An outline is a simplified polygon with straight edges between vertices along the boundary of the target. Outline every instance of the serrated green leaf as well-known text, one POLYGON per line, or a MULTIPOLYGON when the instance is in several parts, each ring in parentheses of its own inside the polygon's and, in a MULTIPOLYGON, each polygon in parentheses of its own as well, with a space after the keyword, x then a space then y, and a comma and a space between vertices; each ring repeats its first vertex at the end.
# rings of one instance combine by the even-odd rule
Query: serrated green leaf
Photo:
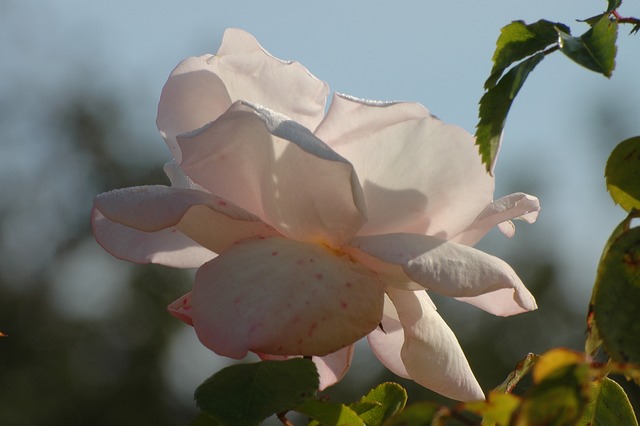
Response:
POLYGON ((582 417, 578 423, 581 426, 604 426, 608 425, 625 426, 638 426, 637 420, 628 397, 620 385, 614 381, 606 377, 599 381, 592 382, 592 391, 591 400, 586 406, 582 417))
POLYGON ((567 33, 571 33, 569 27, 561 23, 556 23, 545 20, 540 20, 536 22, 528 25, 522 21, 514 21, 501 29, 501 33, 496 42, 496 49, 492 59, 494 63, 491 74, 485 83, 485 89, 492 89, 502 75, 505 69, 515 62, 519 61, 539 52, 551 45, 557 43, 558 36, 555 28, 560 28, 567 33))
POLYGON ((640 228, 631 228, 622 233, 608 248, 601 261, 598 269, 592 302, 593 313, 605 350, 614 361, 623 362, 640 362, 640 324, 637 314, 640 303, 640 228))
POLYGON ((568 57, 577 63, 591 70, 610 77, 615 67, 616 45, 618 24, 614 21, 610 21, 606 13, 586 32, 579 37, 573 37, 558 27, 558 31, 560 50, 568 57))
POLYGON ((624 210, 629 211, 632 209, 640 210, 640 136, 636 136, 625 140, 618 144, 609 157, 605 170, 605 175, 607 188, 615 203, 620 205, 624 210))
POLYGON ((403 387, 395 383, 387 382, 379 385, 370 391, 356 404, 369 402, 378 404, 377 406, 360 414, 367 426, 378 426, 391 417, 402 410, 405 406, 407 399, 407 392, 403 387))
POLYGON ((501 136, 507 116, 514 99, 530 73, 544 57, 544 53, 539 53, 521 62, 509 70, 500 80, 498 84, 485 93, 480 100, 479 115, 479 121, 476 131, 476 140, 483 163, 486 165, 487 171, 492 172, 497 155, 501 136))
POLYGON ((401 412, 397 414, 383 424, 385 426, 427 426, 431 425, 434 418, 441 408, 437 404, 430 402, 420 402, 408 406, 401 412))
POLYGON ((217 418, 229 425, 255 425, 272 414, 293 409, 314 396, 319 384, 318 374, 314 364, 310 359, 295 358, 285 361, 265 361, 257 363, 233 365, 218 372, 201 384, 195 391, 196 404, 200 410, 217 418))
POLYGON ((559 425, 573 426, 581 417, 590 396, 589 380, 589 368, 587 364, 574 364, 559 368, 546 376, 544 380, 532 387, 526 394, 520 408, 517 412, 514 424, 539 425, 559 425))
MULTIPOLYGON (((598 349, 602 346, 602 341, 593 309, 594 308, 595 298, 599 288, 600 280, 596 277, 589 306, 589 310, 587 318, 587 338, 585 344, 585 352, 590 355, 594 355, 598 349)), ((614 241, 618 239, 623 233, 630 229, 631 221, 635 218, 640 216, 640 211, 632 211, 614 230, 605 245, 598 265, 602 265, 607 254, 614 241)))
POLYGON ((308 400, 294 410, 305 415, 312 419, 317 423, 311 422, 310 425, 317 424, 328 426, 364 426, 362 419, 350 408, 342 404, 333 402, 314 400, 308 400))

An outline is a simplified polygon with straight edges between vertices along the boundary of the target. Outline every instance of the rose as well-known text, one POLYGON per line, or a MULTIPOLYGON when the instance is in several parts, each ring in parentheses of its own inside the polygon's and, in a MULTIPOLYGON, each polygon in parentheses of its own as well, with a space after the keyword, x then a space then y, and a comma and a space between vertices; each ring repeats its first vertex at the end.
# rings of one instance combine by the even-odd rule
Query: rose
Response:
POLYGON ((515 229, 509 219, 535 220, 540 206, 536 198, 519 192, 493 201, 494 179, 485 172, 471 136, 458 127, 442 123, 419 104, 370 102, 336 94, 325 117, 324 112, 328 88, 298 63, 281 61, 266 53, 252 36, 240 30, 227 30, 218 54, 186 59, 171 74, 160 97, 157 124, 175 160, 164 166, 172 185, 128 188, 101 194, 95 198, 92 220, 97 241, 114 256, 140 263, 152 262, 178 267, 198 267, 193 290, 169 306, 170 313, 192 325, 202 343, 219 354, 239 359, 252 350, 266 360, 310 355, 317 364, 323 388, 341 379, 351 362, 354 342, 366 335, 377 358, 392 371, 453 399, 465 400, 484 397, 455 336, 437 312, 425 289, 462 300, 497 315, 510 315, 535 309, 535 300, 506 262, 470 247, 496 225, 510 237, 515 229))

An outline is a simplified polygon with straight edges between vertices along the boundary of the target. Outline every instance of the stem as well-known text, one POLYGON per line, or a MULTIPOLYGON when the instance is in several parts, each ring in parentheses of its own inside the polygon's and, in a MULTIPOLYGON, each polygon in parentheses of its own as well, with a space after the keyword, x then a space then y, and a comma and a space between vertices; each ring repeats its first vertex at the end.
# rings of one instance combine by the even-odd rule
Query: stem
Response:
POLYGON ((614 10, 610 12, 615 18, 618 23, 628 23, 636 25, 640 25, 640 19, 632 17, 623 17, 616 11, 618 10, 614 10))
POLYGON ((282 413, 277 413, 277 418, 281 421, 284 426, 294 426, 294 425, 291 421, 287 419, 286 414, 286 412, 280 412, 282 413))

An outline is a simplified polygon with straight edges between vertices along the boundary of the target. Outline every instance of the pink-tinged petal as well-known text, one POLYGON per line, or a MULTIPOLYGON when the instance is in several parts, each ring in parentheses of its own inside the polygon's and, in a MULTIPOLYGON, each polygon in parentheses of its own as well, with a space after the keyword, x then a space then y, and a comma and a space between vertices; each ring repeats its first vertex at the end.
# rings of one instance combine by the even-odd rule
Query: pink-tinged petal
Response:
POLYGON ((325 119, 316 131, 316 135, 353 164, 362 184, 368 209, 369 220, 358 235, 367 235, 402 232, 437 235, 443 238, 455 235, 465 229, 491 201, 494 187, 493 178, 486 173, 472 136, 461 128, 441 122, 419 104, 367 102, 336 94, 325 119))
POLYGON ((224 34, 221 46, 216 56, 210 58, 208 62, 211 70, 217 74, 224 82, 232 101, 243 100, 264 106, 287 116, 311 130, 315 129, 324 116, 325 106, 329 90, 328 85, 315 77, 302 65, 294 61, 283 61, 274 57, 264 50, 252 35, 239 29, 227 29, 224 34))
POLYGON ((288 237, 304 241, 323 241, 338 247, 357 232, 366 220, 366 210, 362 191, 352 165, 317 138, 307 129, 274 112, 245 103, 237 103, 210 125, 190 135, 183 135, 178 138, 183 154, 182 168, 195 182, 211 192, 256 215, 288 237))
POLYGON ((187 324, 192 326, 193 324, 191 312, 191 292, 189 292, 184 295, 170 304, 167 308, 168 312, 173 316, 179 319, 187 324))
POLYGON ((194 327, 199 338, 204 345, 221 355, 239 359, 244 357, 248 351, 277 355, 324 356, 352 344, 373 330, 382 318, 383 298, 382 284, 376 275, 366 268, 350 260, 348 256, 317 244, 304 243, 274 237, 274 238, 244 240, 232 246, 212 261, 201 267, 196 275, 191 303, 194 327))
POLYGON ((529 223, 533 223, 537 218, 540 208, 539 200, 535 197, 524 193, 514 193, 494 201, 486 207, 484 211, 477 217, 473 223, 462 232, 450 240, 463 244, 473 246, 484 237, 489 230, 496 226, 508 237, 512 237, 515 232, 515 228, 511 220, 516 219, 523 220, 529 223))
POLYGON ((145 232, 111 221, 103 216, 95 207, 92 211, 92 221, 93 233, 97 241, 105 250, 116 258, 142 264, 151 263, 180 268, 197 268, 215 257, 215 253, 201 246, 186 236, 175 228, 171 227, 155 232, 145 232))
MULTIPOLYGON (((359 256, 358 250, 381 261, 389 264, 402 266, 404 272, 410 280, 442 295, 460 298, 496 315, 506 316, 533 310, 537 308, 535 300, 514 271, 508 264, 500 259, 468 246, 439 239, 435 237, 412 234, 388 234, 384 235, 354 238, 349 244, 357 250, 347 249, 350 255, 376 271, 376 264, 367 262, 367 258, 359 256), (475 297, 485 295, 480 302, 473 303, 475 297)), ((392 286, 397 282, 403 282, 400 278, 387 282, 392 286)), ((390 273, 387 268, 383 272, 390 273)))
POLYGON ((436 311, 425 291, 413 292, 389 288, 388 294, 393 303, 404 332, 404 341, 401 351, 401 357, 408 374, 415 382, 451 399, 462 401, 480 400, 485 398, 482 390, 474 376, 472 371, 455 335, 436 311))
MULTIPOLYGON (((353 344, 332 353, 321 357, 313 356, 311 360, 315 363, 319 376, 319 390, 321 391, 341 381, 351 365, 355 345, 353 344)), ((264 360, 286 360, 294 357, 292 356, 258 354, 259 357, 264 360)))
POLYGON ((398 376, 409 379, 410 377, 402 360, 401 355, 401 350, 404 343, 404 331, 400 322, 396 311, 392 304, 391 300, 385 295, 384 312, 381 325, 371 332, 367 337, 368 342, 374 354, 385 367, 398 376))
POLYGON ((204 192, 208 192, 203 188, 188 177, 182 170, 175 160, 172 160, 164 165, 163 169, 165 173, 169 178, 171 183, 171 187, 177 188, 188 189, 193 189, 204 192))
POLYGON ((214 120, 224 112, 232 103, 224 83, 215 73, 207 62, 213 55, 188 58, 183 61, 173 70, 162 91, 158 108, 158 113, 156 123, 175 160, 179 163, 181 159, 181 153, 175 137, 179 134, 197 129, 214 120))
POLYGON ((275 230, 244 210, 223 199, 201 191, 156 185, 121 189, 112 191, 98 195, 94 201, 95 207, 109 220, 131 228, 146 232, 156 232, 175 227, 194 241, 217 254, 236 241, 256 236, 267 236, 280 235, 275 230))

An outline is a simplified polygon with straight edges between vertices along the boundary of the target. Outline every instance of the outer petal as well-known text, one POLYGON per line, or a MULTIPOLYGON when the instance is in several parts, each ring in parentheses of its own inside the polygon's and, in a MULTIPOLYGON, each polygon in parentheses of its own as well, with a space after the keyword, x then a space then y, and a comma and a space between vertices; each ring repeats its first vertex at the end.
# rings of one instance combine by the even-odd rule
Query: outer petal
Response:
POLYGON ((385 295, 384 314, 380 326, 373 330, 367 337, 369 343, 374 354, 384 366, 398 376, 405 378, 411 378, 408 373, 401 357, 401 350, 404 343, 404 331, 398 317, 397 312, 393 306, 389 297, 385 295))
POLYGON ((484 237, 489 230, 495 226, 499 226, 502 232, 509 237, 513 236, 515 232, 515 228, 511 220, 516 219, 524 220, 530 224, 536 221, 540 207, 539 201, 536 197, 522 193, 514 193, 494 201, 479 215, 473 223, 462 232, 450 240, 463 244, 473 246, 484 237))
POLYGON ((367 235, 399 232, 431 234, 447 238, 464 230, 491 201, 494 185, 493 178, 486 173, 472 136, 459 127, 445 124, 433 116, 420 104, 367 102, 335 94, 325 119, 315 133, 336 151, 352 162, 363 186, 368 212, 369 220, 358 235, 367 235))
POLYGON ((289 117, 295 121, 312 130, 319 124, 323 117, 329 89, 327 84, 319 80, 300 64, 292 61, 283 61, 275 58, 263 49, 252 35, 239 29, 227 29, 224 34, 221 46, 216 56, 210 58, 208 62, 210 69, 222 78, 233 101, 242 100, 265 106, 289 117))
POLYGON ((145 232, 113 222, 103 216, 95 207, 92 211, 92 220, 93 233, 98 243, 108 252, 116 258, 137 263, 151 263, 180 268, 196 268, 215 257, 214 253, 198 244, 173 227, 154 232, 145 232))
MULTIPOLYGON (((510 266, 502 260, 470 247, 429 236, 410 234, 389 234, 369 237, 356 237, 350 242, 350 246, 359 250, 348 251, 350 255, 376 271, 380 267, 379 262, 395 265, 400 265, 409 280, 419 284, 426 288, 447 296, 458 297, 496 315, 506 316, 536 309, 535 300, 510 266), (364 252, 367 256, 361 256, 357 251, 364 252), (372 262, 371 257, 376 258, 378 262, 372 262), (475 296, 484 295, 476 301, 475 296)), ((402 282, 402 276, 388 282, 392 285, 397 282, 402 282)), ((382 272, 389 273, 389 269, 385 268, 382 272)))
MULTIPOLYGON (((262 222, 254 216, 224 200, 201 191, 189 189, 173 188, 157 185, 116 190, 98 195, 94 201, 95 207, 109 220, 131 228, 147 232, 156 232, 175 227, 194 241, 214 252, 219 253, 235 241, 256 236, 266 236, 279 235, 275 230, 262 222)), ((161 243, 160 238, 154 238, 154 243, 161 243)))
POLYGON ((484 395, 454 334, 437 312, 427 295, 425 291, 413 292, 390 288, 387 292, 397 311, 397 315, 404 330, 404 341, 401 352, 401 357, 407 372, 412 379, 423 386, 452 399, 464 401, 484 399, 484 395))
MULTIPOLYGON (((321 357, 313 356, 312 360, 315 364, 318 371, 320 381, 319 390, 321 391, 339 382, 344 376, 348 370, 352 361, 355 345, 353 344, 332 353, 321 357)), ((285 360, 291 358, 290 356, 258 354, 262 360, 285 360)))
POLYGON ((191 135, 178 137, 183 154, 182 168, 195 182, 211 192, 255 214, 288 237, 305 241, 325 241, 337 247, 355 234, 366 220, 365 205, 360 186, 351 164, 333 151, 304 127, 271 111, 244 103, 236 103, 230 110, 212 124, 191 135))
POLYGON ((382 317, 383 297, 382 284, 375 274, 341 254, 320 245, 297 242, 280 238, 243 240, 201 268, 196 275, 191 303, 194 328, 202 343, 220 355, 242 359, 248 351, 277 355, 308 355, 323 356, 350 345, 374 329, 382 317))

